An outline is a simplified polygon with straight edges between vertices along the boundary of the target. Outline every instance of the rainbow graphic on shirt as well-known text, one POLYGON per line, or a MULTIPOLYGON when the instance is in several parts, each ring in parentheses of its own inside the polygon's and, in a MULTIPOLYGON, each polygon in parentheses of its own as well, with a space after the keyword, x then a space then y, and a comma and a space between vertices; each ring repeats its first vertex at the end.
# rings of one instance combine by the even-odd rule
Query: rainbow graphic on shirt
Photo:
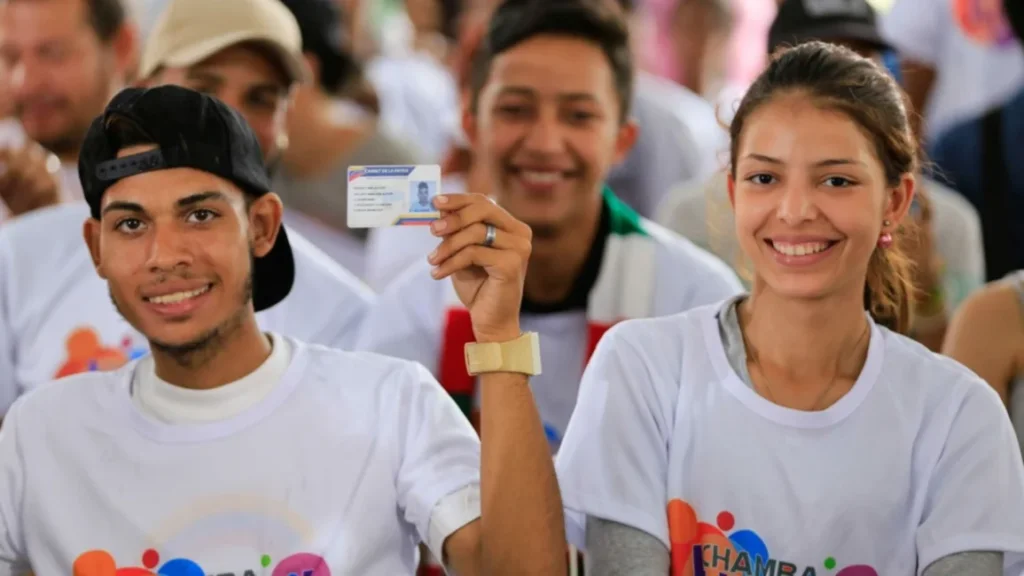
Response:
POLYGON ((148 348, 133 346, 131 338, 124 337, 119 346, 108 346, 103 344, 97 332, 93 328, 81 327, 72 331, 65 339, 66 359, 53 377, 58 378, 85 372, 114 370, 122 366, 126 363, 148 353, 148 348))
POLYGON ((802 565, 772 557, 766 544, 759 534, 749 529, 732 530, 735 526, 735 518, 729 511, 722 511, 717 515, 715 525, 700 521, 693 507, 681 499, 672 499, 668 505, 668 519, 671 548, 671 576, 823 576, 880 576, 875 569, 866 565, 850 565, 839 569, 837 559, 831 556, 822 560, 821 565, 802 565))
MULTIPOLYGON (((195 561, 182 558, 175 558, 161 564, 161 559, 158 551, 150 549, 142 554, 141 567, 118 567, 115 560, 109 552, 102 550, 93 550, 80 555, 73 564, 73 576, 207 576, 207 572, 195 561)), ((331 576, 331 571, 322 557, 313 554, 299 553, 286 557, 275 565, 270 573, 271 576, 331 576)), ((251 567, 241 567, 233 572, 217 572, 218 576, 254 576, 265 573, 274 562, 270 556, 264 555, 254 561, 251 567)))

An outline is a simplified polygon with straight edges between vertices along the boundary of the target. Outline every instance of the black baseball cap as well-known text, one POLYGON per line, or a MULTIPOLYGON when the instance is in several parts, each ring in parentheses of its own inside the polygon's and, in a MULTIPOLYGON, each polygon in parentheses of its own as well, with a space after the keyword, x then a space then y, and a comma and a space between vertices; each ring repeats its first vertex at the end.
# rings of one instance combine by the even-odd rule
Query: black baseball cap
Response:
MULTIPOLYGON (((100 219, 102 197, 105 191, 119 180, 150 171, 184 167, 200 170, 228 180, 253 197, 259 197, 272 191, 270 181, 256 137, 244 119, 231 108, 213 97, 173 85, 150 88, 128 88, 117 94, 107 106, 104 112, 92 122, 81 150, 78 167, 81 184, 93 218, 100 219), (118 158, 117 153, 123 147, 109 126, 116 121, 126 121, 137 127, 157 148, 150 151, 118 158)), ((268 309, 285 298, 293 286, 295 273, 293 254, 283 225, 271 250, 263 257, 254 259, 253 280, 253 300, 256 311, 268 309)))
POLYGON ((777 14, 769 30, 768 39, 768 52, 772 53, 781 46, 792 46, 814 40, 833 42, 856 42, 880 50, 886 50, 890 47, 880 34, 875 9, 865 0, 784 0, 779 7, 777 14))

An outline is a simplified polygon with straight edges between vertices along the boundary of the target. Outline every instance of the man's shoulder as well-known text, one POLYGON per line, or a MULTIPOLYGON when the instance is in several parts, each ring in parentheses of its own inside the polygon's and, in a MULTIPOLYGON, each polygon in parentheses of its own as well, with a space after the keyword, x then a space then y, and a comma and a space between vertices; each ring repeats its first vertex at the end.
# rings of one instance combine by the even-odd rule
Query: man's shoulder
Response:
POLYGON ((23 427, 38 427, 40 433, 71 422, 84 423, 89 420, 104 421, 121 401, 130 402, 128 384, 138 362, 133 361, 115 370, 86 372, 59 378, 31 388, 16 400, 10 411, 17 412, 17 419, 23 427))

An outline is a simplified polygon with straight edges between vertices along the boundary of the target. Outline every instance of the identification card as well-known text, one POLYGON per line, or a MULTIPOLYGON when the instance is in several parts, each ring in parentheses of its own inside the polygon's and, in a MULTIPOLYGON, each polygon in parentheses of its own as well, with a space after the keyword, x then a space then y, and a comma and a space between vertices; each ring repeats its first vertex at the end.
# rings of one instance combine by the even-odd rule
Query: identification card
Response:
POLYGON ((433 199, 440 192, 441 178, 440 165, 376 165, 372 166, 349 166, 348 173, 347 221, 349 228, 369 228, 410 225, 426 225, 439 218, 441 213, 433 206, 433 199))

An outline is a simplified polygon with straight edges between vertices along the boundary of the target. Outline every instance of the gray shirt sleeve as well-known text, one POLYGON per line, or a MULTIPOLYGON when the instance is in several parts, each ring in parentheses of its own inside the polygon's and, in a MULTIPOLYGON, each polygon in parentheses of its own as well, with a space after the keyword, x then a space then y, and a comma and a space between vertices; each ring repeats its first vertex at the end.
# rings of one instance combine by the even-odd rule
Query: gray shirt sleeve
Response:
MULTIPOLYGON (((585 562, 586 574, 593 576, 664 576, 669 573, 670 565, 669 551, 659 539, 641 530, 616 522, 588 516, 586 534, 587 553, 585 562)), ((947 576, 943 573, 927 576, 947 576)))
POLYGON ((1003 553, 987 551, 969 551, 950 555, 940 558, 927 567, 922 576, 1003 576, 1003 553))

